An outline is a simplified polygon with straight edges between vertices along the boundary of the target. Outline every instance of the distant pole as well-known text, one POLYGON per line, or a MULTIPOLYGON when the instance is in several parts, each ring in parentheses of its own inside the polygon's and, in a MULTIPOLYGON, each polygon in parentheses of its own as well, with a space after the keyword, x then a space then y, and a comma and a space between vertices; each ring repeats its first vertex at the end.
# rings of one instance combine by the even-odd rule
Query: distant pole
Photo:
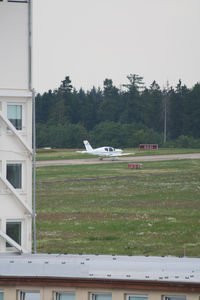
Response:
POLYGON ((166 143, 166 139, 167 129, 167 116, 166 107, 167 97, 168 96, 164 95, 164 141, 163 139, 164 145, 166 143))
POLYGON ((164 103, 164 137, 163 142, 165 145, 167 138, 167 107, 168 97, 169 87, 169 83, 167 80, 166 88, 164 90, 164 99, 163 97, 164 103))

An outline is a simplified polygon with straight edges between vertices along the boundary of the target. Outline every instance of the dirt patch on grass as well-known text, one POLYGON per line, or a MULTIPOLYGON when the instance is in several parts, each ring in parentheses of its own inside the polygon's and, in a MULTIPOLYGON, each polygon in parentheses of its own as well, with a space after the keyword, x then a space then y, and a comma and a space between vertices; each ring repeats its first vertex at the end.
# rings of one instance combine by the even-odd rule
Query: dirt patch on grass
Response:
POLYGON ((89 212, 84 213, 80 212, 82 213, 50 213, 46 214, 40 213, 37 215, 37 219, 39 222, 42 221, 56 221, 58 220, 60 222, 64 221, 68 222, 73 221, 100 221, 109 220, 107 221, 114 220, 146 220, 152 217, 148 216, 144 213, 145 214, 132 213, 128 214, 116 213, 104 213, 106 212, 100 213, 101 212, 97 213, 98 212, 92 213, 87 213, 89 212))
POLYGON ((99 181, 108 180, 125 179, 138 178, 155 177, 166 176, 166 172, 168 177, 169 176, 175 175, 178 173, 180 173, 181 176, 183 180, 184 179, 186 178, 182 177, 184 174, 188 176, 188 174, 193 175, 199 174, 197 173, 199 172, 178 172, 176 171, 172 172, 168 172, 164 171, 159 173, 153 173, 152 171, 149 173, 141 173, 129 175, 112 176, 102 177, 83 178, 66 179, 56 180, 41 181, 37 181, 36 184, 42 185, 41 184, 61 183, 80 182, 99 181))
POLYGON ((55 213, 41 214, 39 213, 37 217, 38 221, 51 221, 49 220, 56 221, 56 220, 63 221, 70 221, 77 220, 81 221, 98 220, 110 219, 112 217, 110 214, 100 213, 90 213, 86 212, 88 213, 55 213))

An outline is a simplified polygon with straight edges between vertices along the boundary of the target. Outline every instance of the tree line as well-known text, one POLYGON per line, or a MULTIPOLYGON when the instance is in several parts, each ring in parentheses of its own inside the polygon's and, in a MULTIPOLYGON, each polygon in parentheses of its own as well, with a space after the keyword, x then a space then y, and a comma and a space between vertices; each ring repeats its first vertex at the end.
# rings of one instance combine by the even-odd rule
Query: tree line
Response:
POLYGON ((95 146, 106 145, 111 145, 115 147, 137 147, 142 143, 154 143, 167 147, 187 147, 200 148, 200 83, 196 83, 192 88, 189 88, 179 80, 175 88, 168 86, 162 89, 154 80, 149 87, 146 87, 141 76, 134 74, 127 75, 128 83, 122 84, 119 89, 114 85, 112 79, 105 78, 102 89, 93 87, 91 90, 85 91, 81 89, 77 91, 73 86, 69 76, 66 76, 59 87, 55 91, 50 90, 42 94, 37 94, 36 99, 36 123, 37 147, 76 148, 83 148, 82 140, 87 139, 95 146), (166 122, 166 143, 163 138, 165 120, 166 122))

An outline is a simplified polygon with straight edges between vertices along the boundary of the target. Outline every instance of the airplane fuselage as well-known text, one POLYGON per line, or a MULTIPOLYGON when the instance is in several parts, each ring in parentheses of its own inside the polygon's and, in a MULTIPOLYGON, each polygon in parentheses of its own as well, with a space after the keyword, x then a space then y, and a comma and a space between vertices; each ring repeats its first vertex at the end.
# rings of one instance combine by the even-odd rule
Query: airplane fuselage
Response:
POLYGON ((122 151, 121 149, 116 149, 112 147, 106 146, 108 147, 102 147, 94 149, 90 151, 87 151, 88 154, 99 155, 99 156, 108 157, 115 155, 119 155, 123 152, 122 151))

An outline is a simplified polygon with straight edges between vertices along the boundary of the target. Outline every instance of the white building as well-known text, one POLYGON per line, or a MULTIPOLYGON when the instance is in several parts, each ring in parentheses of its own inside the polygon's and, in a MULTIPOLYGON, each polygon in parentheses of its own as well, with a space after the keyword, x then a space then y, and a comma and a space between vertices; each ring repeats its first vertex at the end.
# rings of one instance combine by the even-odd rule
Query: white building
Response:
POLYGON ((32 248, 32 102, 31 79, 31 17, 30 10, 31 2, 23 0, 0 0, 0 85, 0 253, 9 252, 31 252, 32 248))

